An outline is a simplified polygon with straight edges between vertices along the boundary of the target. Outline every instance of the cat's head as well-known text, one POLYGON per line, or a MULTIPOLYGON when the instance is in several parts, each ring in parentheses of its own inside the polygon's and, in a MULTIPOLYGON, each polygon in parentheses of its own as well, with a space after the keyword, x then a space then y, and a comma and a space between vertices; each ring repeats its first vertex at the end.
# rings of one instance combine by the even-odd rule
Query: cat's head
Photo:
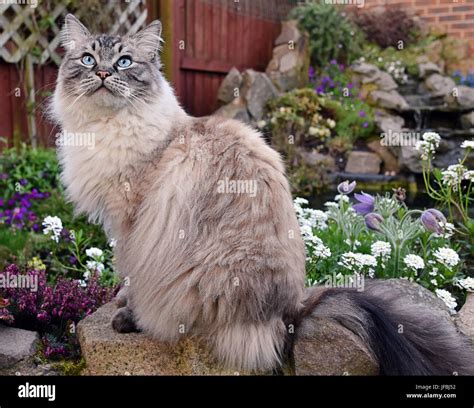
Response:
POLYGON ((104 107, 110 109, 120 109, 128 105, 137 107, 151 98, 159 91, 161 78, 159 52, 160 51, 162 26, 159 21, 155 21, 134 35, 121 37, 103 34, 93 35, 74 15, 68 14, 61 33, 61 43, 66 51, 59 73, 58 82, 60 86, 62 102, 66 105, 71 106, 80 100, 81 104, 85 103, 90 106, 104 107))

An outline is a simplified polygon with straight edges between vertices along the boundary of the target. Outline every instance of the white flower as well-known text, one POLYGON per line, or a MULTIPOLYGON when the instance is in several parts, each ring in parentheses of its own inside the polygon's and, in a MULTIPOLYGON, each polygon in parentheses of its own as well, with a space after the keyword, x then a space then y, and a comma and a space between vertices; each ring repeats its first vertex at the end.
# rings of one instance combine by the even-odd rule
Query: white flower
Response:
POLYGON ((327 123, 328 125, 331 129, 335 127, 336 126, 336 122, 332 119, 327 119, 327 123))
POLYGON ((462 148, 468 149, 466 148, 474 149, 474 140, 468 140, 464 141, 461 145, 461 149, 462 148))
POLYGON ((436 289, 435 292, 438 297, 443 300, 450 310, 451 309, 453 312, 456 307, 457 303, 454 297, 447 290, 441 289, 436 289))
POLYGON ((444 184, 450 186, 454 187, 455 192, 457 190, 457 186, 460 181, 465 175, 466 169, 463 165, 459 164, 454 165, 450 165, 446 170, 442 171, 442 180, 444 184))
POLYGON ((424 260, 420 257, 417 255, 413 254, 409 254, 405 256, 404 261, 405 265, 409 268, 413 269, 415 271, 419 269, 423 269, 425 266, 424 260))
POLYGON ((321 243, 317 245, 316 245, 314 249, 314 256, 321 259, 326 259, 330 257, 331 257, 331 250, 323 244, 321 243))
POLYGON ((86 255, 92 258, 97 259, 103 256, 103 252, 101 249, 95 248, 88 248, 90 249, 86 249, 86 255))
POLYGON ((444 223, 443 222, 439 222, 439 226, 442 228, 443 232, 440 234, 435 233, 434 235, 438 237, 447 238, 449 238, 454 235, 455 226, 451 223, 448 222, 444 223))
POLYGON ((374 273, 374 269, 377 265, 376 258, 371 255, 351 252, 346 253, 342 254, 341 259, 337 264, 351 271, 358 272, 368 272, 369 277, 373 277, 374 273))
POLYGON ((461 279, 457 281, 458 286, 470 292, 474 292, 474 278, 470 277, 466 277, 468 278, 461 279))
POLYGON ((433 254, 437 261, 445 266, 449 268, 455 267, 460 261, 459 255, 452 249, 448 247, 441 247, 443 248, 438 248, 433 254))
POLYGON ((257 127, 260 129, 264 128, 266 125, 267 124, 265 120, 261 120, 257 122, 257 127))
POLYGON ((328 228, 326 223, 328 219, 328 215, 324 212, 320 210, 308 209, 306 209, 304 216, 309 221, 311 226, 317 229, 324 229, 328 228))
POLYGON ((469 170, 464 173, 463 177, 465 180, 469 180, 470 182, 474 182, 474 172, 473 170, 469 170))
POLYGON ((329 208, 338 208, 339 206, 339 204, 335 202, 331 201, 327 201, 329 202, 324 203, 324 207, 325 206, 329 208))
POLYGON ((371 246, 371 252, 374 257, 380 257, 385 260, 389 258, 391 253, 391 246, 388 242, 382 241, 375 241, 371 246))
POLYGON ((426 161, 430 156, 434 154, 439 146, 441 139, 438 133, 432 132, 427 132, 422 136, 423 140, 422 141, 418 141, 415 147, 415 149, 421 152, 421 158, 426 161))
POLYGON ((55 216, 47 216, 43 221, 42 225, 44 226, 43 232, 45 235, 51 233, 52 233, 51 239, 58 243, 59 241, 60 234, 63 228, 61 219, 59 217, 55 216))
POLYGON ((319 134, 320 132, 320 131, 318 128, 314 127, 310 127, 308 131, 309 133, 309 135, 314 136, 319 134))
POLYGON ((433 284, 431 285, 437 286, 438 284, 436 279, 433 279, 429 281, 433 284))
POLYGON ((108 242, 108 243, 111 248, 115 248, 117 244, 117 240, 113 238, 108 242))
MULTIPOLYGON (((103 271, 105 267, 104 267, 103 263, 95 261, 87 261, 86 264, 87 269, 90 271, 94 271, 99 273, 99 275, 103 271)), ((84 273, 87 274, 87 273, 88 272, 84 273)), ((89 274, 88 276, 90 276, 89 274)))
POLYGON ((346 202, 346 203, 350 201, 349 197, 347 195, 343 194, 339 194, 335 196, 334 199, 337 202, 341 200, 343 201, 341 202, 346 202))

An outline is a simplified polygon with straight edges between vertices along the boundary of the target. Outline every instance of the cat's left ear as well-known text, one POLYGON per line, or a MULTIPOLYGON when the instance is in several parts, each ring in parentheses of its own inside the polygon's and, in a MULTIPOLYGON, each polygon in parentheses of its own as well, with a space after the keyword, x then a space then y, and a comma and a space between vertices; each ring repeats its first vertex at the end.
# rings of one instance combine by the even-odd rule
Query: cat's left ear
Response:
POLYGON ((161 46, 164 41, 161 36, 162 32, 162 24, 159 20, 155 20, 146 27, 130 37, 130 38, 136 42, 136 46, 150 56, 150 62, 157 58, 159 53, 161 50, 161 46))

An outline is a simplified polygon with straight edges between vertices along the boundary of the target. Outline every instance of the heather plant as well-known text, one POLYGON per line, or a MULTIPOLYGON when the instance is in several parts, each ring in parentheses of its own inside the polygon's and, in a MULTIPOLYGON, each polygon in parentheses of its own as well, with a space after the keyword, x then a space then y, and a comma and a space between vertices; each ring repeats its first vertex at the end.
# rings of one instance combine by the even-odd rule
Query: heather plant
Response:
POLYGON ((92 313, 103 304, 111 300, 115 293, 115 289, 102 286, 98 275, 93 273, 85 286, 80 280, 60 276, 55 284, 48 282, 46 269, 41 268, 37 269, 27 268, 21 270, 17 265, 11 264, 0 275, 4 282, 20 282, 19 276, 28 277, 30 282, 36 282, 35 287, 23 287, 3 285, 0 291, 0 297, 3 307, 0 308, 0 321, 25 329, 39 331, 43 338, 44 352, 47 357, 59 356, 66 357, 77 357, 78 349, 75 334, 75 325, 81 320, 92 313))
POLYGON ((305 206, 309 203, 304 199, 296 198, 295 205, 307 251, 307 281, 309 285, 327 283, 334 275, 338 279, 385 278, 402 278, 417 282, 434 292, 453 310, 458 303, 464 302, 466 290, 474 291, 473 279, 465 275, 468 269, 459 255, 460 245, 453 239, 454 227, 439 210, 429 209, 424 211, 409 209, 404 202, 404 192, 400 189, 391 194, 373 196, 362 192, 351 196, 357 184, 345 182, 339 186, 339 192, 334 201, 325 203, 326 211, 310 209, 305 206))

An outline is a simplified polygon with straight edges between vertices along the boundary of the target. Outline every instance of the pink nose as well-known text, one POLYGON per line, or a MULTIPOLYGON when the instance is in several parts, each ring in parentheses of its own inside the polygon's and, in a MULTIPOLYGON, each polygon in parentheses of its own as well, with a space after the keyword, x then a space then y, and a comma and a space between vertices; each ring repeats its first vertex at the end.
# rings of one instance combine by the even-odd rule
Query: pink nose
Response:
POLYGON ((98 71, 97 71, 96 75, 100 77, 103 80, 107 78, 107 77, 111 75, 108 71, 100 70, 98 71))

